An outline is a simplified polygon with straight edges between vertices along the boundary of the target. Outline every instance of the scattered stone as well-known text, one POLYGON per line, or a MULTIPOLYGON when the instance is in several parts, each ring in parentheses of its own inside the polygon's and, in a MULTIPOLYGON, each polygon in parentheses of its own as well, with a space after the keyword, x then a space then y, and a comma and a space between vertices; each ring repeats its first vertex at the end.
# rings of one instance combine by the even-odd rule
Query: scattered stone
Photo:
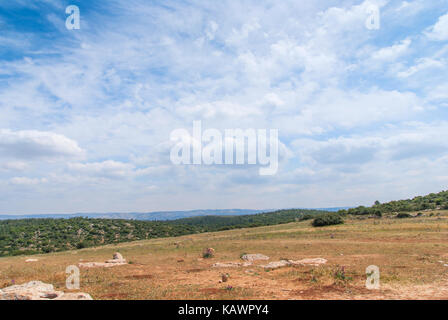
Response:
POLYGON ((177 262, 179 263, 184 262, 184 259, 178 259, 177 262))
POLYGON ((265 269, 275 269, 287 266, 291 265, 289 264, 291 263, 287 260, 280 260, 282 261, 272 262, 271 262, 265 265, 261 265, 259 266, 265 269))
POLYGON ((252 263, 248 262, 243 263, 235 262, 230 262, 224 263, 218 262, 214 264, 213 263, 212 267, 217 268, 225 268, 240 267, 244 267, 252 265, 252 263))
POLYGON ((124 260, 123 256, 118 252, 116 252, 115 254, 114 252, 113 259, 114 260, 124 260))
POLYGON ((89 268, 100 267, 111 267, 128 264, 121 254, 117 252, 113 255, 113 259, 108 260, 104 262, 93 262, 79 263, 78 266, 81 267, 89 268))
POLYGON ((230 274, 222 274, 222 282, 227 282, 230 276, 228 275, 230 274))
POLYGON ((65 293, 61 291, 55 291, 53 285, 44 283, 40 281, 31 281, 21 285, 15 285, 1 289, 0 292, 0 300, 93 300, 91 296, 85 293, 65 293))
POLYGON ((28 259, 24 261, 28 263, 29 262, 36 262, 39 260, 37 259, 28 259))
POLYGON ((211 258, 215 256, 215 250, 212 248, 206 248, 205 250, 204 248, 203 254, 203 258, 211 258))
POLYGON ((262 254, 246 254, 241 257, 241 258, 246 261, 250 261, 251 262, 259 260, 267 260, 271 259, 267 256, 262 254))
POLYGON ((316 258, 312 259, 304 259, 296 261, 290 260, 288 260, 291 265, 295 265, 295 266, 299 265, 301 266, 306 265, 317 266, 328 263, 327 262, 327 260, 322 258, 316 258))

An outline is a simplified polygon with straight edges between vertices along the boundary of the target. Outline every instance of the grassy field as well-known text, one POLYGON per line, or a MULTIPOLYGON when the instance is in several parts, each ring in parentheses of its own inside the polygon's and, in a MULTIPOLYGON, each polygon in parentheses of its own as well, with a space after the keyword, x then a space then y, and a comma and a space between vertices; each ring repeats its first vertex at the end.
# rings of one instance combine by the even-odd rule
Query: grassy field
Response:
POLYGON ((380 219, 360 219, 346 218, 346 224, 321 228, 312 228, 309 221, 272 226, 149 240, 50 254, 0 258, 0 288, 33 280, 38 280, 54 284, 56 288, 65 291, 66 267, 80 262, 101 261, 111 258, 114 252, 119 251, 129 261, 129 265, 106 268, 81 269, 81 291, 91 294, 94 299, 448 299, 448 262, 448 211, 437 211, 430 217, 431 212, 427 211, 418 218, 400 219, 384 217, 380 219), (240 257, 244 253, 261 253, 269 256, 271 262, 283 259, 324 258, 328 260, 327 264, 317 267, 286 267, 274 270, 265 270, 256 265, 235 268, 219 269, 210 266, 217 262, 241 262, 240 257), (370 265, 379 266, 381 274, 381 290, 368 290, 365 286, 366 276, 365 269, 370 265), (216 250, 216 257, 208 259, 202 259, 202 250, 210 246, 216 250), (229 273, 229 282, 219 283, 222 273, 229 273), (39 259, 38 261, 26 263, 27 258, 39 259))

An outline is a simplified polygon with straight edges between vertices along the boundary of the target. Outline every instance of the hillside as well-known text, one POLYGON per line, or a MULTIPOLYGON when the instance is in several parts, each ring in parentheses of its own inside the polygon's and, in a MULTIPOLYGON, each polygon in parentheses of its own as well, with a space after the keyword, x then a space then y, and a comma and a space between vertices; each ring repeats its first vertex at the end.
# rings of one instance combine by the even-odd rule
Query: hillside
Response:
POLYGON ((92 248, 47 254, 35 255, 33 262, 27 262, 27 256, 0 257, 0 288, 35 280, 53 284, 57 290, 66 291, 67 266, 96 261, 101 262, 111 258, 114 252, 120 252, 131 264, 108 268, 90 268, 80 267, 81 276, 80 291, 88 293, 95 299, 115 300, 132 299, 172 299, 176 300, 193 299, 350 299, 448 299, 448 211, 425 211, 421 216, 410 219, 398 219, 392 218, 372 219, 362 216, 347 216, 345 224, 316 229, 307 221, 253 228, 238 229, 209 233, 194 234, 172 238, 162 238, 115 244, 92 248), (273 270, 261 267, 261 265, 286 259, 297 260, 323 257, 328 263, 318 266, 287 266, 273 270), (245 262, 240 258, 243 253, 259 253, 269 257, 269 261, 256 261, 253 265, 223 268, 212 267, 217 263, 238 263, 245 262), (381 274, 380 290, 366 290, 366 268, 371 265, 379 266, 381 274), (202 259, 203 249, 215 248, 215 257, 202 259), (220 282, 224 273, 230 277, 226 283, 220 282))
POLYGON ((160 222, 131 220, 78 218, 66 219, 29 219, 0 221, 0 256, 18 255, 55 252, 109 244, 156 238, 177 236, 204 232, 224 230, 247 227, 253 227, 286 223, 307 218, 323 212, 314 210, 285 210, 275 212, 241 216, 215 216, 199 217, 160 222))
POLYGON ((448 191, 443 191, 438 193, 434 193, 424 196, 418 196, 411 199, 394 201, 381 204, 378 200, 374 205, 370 207, 361 206, 360 207, 337 211, 342 214, 361 215, 366 215, 373 214, 379 216, 386 213, 411 212, 430 210, 441 210, 448 209, 448 191))
MULTIPOLYGON (((116 219, 83 218, 79 217, 68 219, 20 219, 0 221, 0 256, 4 256, 43 253, 55 252, 89 247, 156 238, 170 237, 207 232, 212 232, 242 228, 249 228, 289 223, 311 219, 326 212, 317 210, 299 209, 291 209, 264 213, 241 215, 209 215, 162 221, 147 221, 116 219)), ((406 200, 393 201, 382 204, 377 202, 371 207, 359 207, 340 211, 331 215, 350 216, 368 215, 379 216, 407 212, 448 209, 448 190, 435 194, 435 193, 406 200)))

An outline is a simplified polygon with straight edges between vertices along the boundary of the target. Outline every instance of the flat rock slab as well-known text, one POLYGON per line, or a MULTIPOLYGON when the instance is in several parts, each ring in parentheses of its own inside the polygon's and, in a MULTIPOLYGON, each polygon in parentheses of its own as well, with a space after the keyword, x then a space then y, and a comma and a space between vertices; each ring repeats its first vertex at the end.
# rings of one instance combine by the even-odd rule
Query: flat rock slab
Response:
POLYGON ((248 262, 243 263, 235 262, 231 262, 223 263, 219 262, 212 265, 213 268, 224 268, 241 267, 246 267, 252 265, 252 263, 248 262))
POLYGON ((310 259, 304 259, 295 261, 293 260, 284 260, 273 262, 271 262, 265 265, 261 265, 259 266, 265 269, 275 269, 283 267, 292 266, 307 266, 305 265, 313 266, 317 266, 328 263, 327 262, 327 260, 322 258, 314 258, 310 259))
POLYGON ((20 285, 15 285, 1 289, 0 290, 0 300, 93 300, 89 294, 83 293, 65 293, 61 291, 55 291, 53 285, 44 283, 40 281, 33 281, 20 285))
POLYGON ((61 296, 57 298, 53 299, 56 300, 93 300, 93 299, 89 294, 80 292, 81 293, 65 293, 61 296))
POLYGON ((261 265, 259 266, 265 269, 275 269, 288 266, 291 264, 288 260, 280 260, 282 261, 271 262, 265 265, 261 265))
POLYGON ((304 259, 295 261, 293 260, 288 260, 291 265, 298 266, 302 266, 306 265, 317 266, 328 263, 327 262, 327 260, 322 258, 312 258, 308 259, 304 259))
POLYGON ((100 267, 104 267, 108 268, 109 267, 113 267, 127 264, 127 262, 120 253, 116 252, 113 256, 113 259, 108 260, 104 262, 82 262, 78 264, 79 267, 90 268, 100 267))
POLYGON ((106 268, 110 267, 114 267, 128 264, 125 262, 116 262, 112 263, 108 262, 87 262, 83 263, 79 263, 78 266, 80 267, 87 268, 104 267, 106 268))
POLYGON ((262 254, 246 254, 241 257, 241 258, 246 261, 250 261, 251 262, 261 260, 267 260, 271 259, 267 256, 262 254))
POLYGON ((37 259, 28 259, 24 261, 28 263, 31 262, 36 262, 39 260, 37 259))
POLYGON ((106 263, 119 264, 127 264, 126 260, 124 259, 110 259, 112 260, 107 260, 106 263))

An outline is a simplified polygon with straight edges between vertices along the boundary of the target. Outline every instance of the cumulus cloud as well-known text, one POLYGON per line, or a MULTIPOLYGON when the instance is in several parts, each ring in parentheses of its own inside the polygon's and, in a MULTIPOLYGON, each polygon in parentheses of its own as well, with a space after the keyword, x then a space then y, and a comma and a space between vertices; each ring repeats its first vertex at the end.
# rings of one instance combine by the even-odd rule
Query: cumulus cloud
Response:
POLYGON ((389 61, 397 59, 400 56, 407 52, 411 43, 411 39, 405 39, 399 43, 389 47, 383 48, 377 51, 372 54, 372 58, 378 60, 383 60, 389 61))
POLYGON ((27 160, 40 159, 51 159, 63 157, 78 157, 83 154, 83 150, 78 146, 77 142, 62 135, 51 132, 36 131, 34 130, 14 131, 7 129, 0 129, 0 157, 7 158, 14 158, 27 160))
POLYGON ((45 178, 37 178, 19 177, 15 177, 10 179, 10 183, 14 185, 26 185, 24 186, 36 185, 44 183, 46 183, 49 181, 45 178))
POLYGON ((440 17, 439 18, 436 24, 435 24, 431 27, 429 29, 426 34, 431 40, 438 41, 444 41, 448 40, 448 13, 446 13, 446 14, 440 17))
POLYGON ((8 162, 0 163, 0 170, 7 171, 22 171, 28 168, 29 166, 26 162, 20 161, 11 161, 13 162, 8 162))
POLYGON ((106 178, 115 179, 122 179, 130 176, 134 168, 132 164, 115 161, 111 160, 106 160, 108 161, 89 163, 69 163, 68 165, 69 169, 75 172, 80 173, 86 175, 106 178))

